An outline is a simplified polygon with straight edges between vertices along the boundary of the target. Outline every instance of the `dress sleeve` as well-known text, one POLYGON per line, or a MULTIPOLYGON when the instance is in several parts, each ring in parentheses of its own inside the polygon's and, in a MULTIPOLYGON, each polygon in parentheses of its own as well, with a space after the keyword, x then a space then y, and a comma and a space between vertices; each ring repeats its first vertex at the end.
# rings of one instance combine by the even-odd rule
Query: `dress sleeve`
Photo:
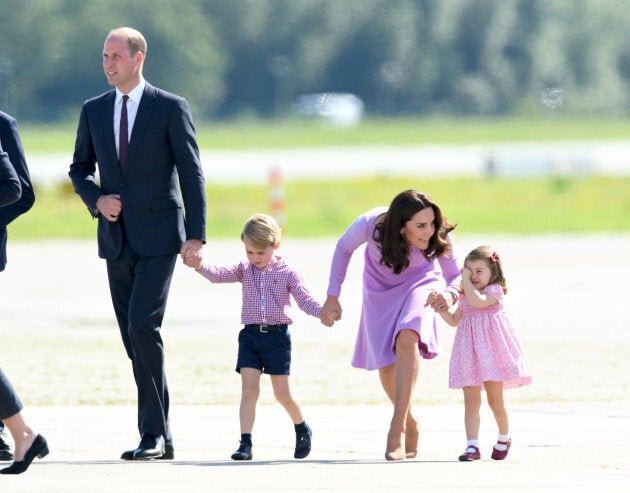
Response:
POLYGON ((494 297, 497 301, 499 305, 502 305, 504 296, 503 290, 501 286, 497 284, 490 284, 483 289, 483 293, 494 297))
POLYGON ((339 296, 341 292, 341 288, 346 276, 347 271, 352 255, 357 248, 368 241, 374 230, 374 218, 385 210, 375 209, 358 217, 347 229, 337 242, 331 265, 327 294, 333 296, 339 296))
POLYGON ((453 245, 451 236, 448 235, 447 239, 451 246, 449 253, 445 256, 439 257, 438 261, 440 265, 444 279, 446 283, 446 291, 453 293, 456 299, 459 298, 461 279, 461 271, 456 253, 453 245))

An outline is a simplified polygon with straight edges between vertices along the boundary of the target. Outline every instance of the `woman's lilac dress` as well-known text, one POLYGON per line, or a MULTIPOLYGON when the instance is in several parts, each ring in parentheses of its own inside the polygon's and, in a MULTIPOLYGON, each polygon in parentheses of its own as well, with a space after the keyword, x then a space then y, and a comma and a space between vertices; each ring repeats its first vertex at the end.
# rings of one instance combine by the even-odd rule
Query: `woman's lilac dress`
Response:
POLYGON ((460 270, 453 247, 447 256, 428 262, 417 247, 410 247, 410 266, 399 274, 394 274, 392 269, 380 263, 381 256, 379 245, 373 238, 376 219, 388 209, 380 206, 358 217, 338 240, 333 258, 328 289, 328 295, 339 296, 349 263, 355 250, 365 243, 363 279, 362 309, 352 362, 352 366, 369 370, 382 368, 395 362, 395 338, 402 329, 412 329, 420 335, 419 348, 421 356, 426 359, 434 358, 440 351, 437 331, 436 314, 431 307, 423 307, 431 290, 459 292, 460 270))

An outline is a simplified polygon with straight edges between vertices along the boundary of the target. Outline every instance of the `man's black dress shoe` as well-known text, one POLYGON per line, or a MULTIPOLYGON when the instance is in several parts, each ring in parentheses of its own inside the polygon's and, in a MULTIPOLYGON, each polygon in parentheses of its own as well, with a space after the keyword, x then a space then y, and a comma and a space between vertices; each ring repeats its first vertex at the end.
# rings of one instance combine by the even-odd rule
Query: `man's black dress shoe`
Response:
POLYGON ((120 459, 127 460, 142 460, 165 459, 174 457, 174 451, 172 447, 172 441, 168 455, 166 451, 166 443, 163 436, 157 436, 147 434, 143 435, 137 448, 123 452, 120 459))
POLYGON ((294 458, 299 459, 306 458, 310 454, 311 448, 311 444, 312 432, 309 426, 306 424, 306 432, 296 432, 296 445, 294 454, 294 458))
POLYGON ((133 460, 146 460, 159 459, 163 457, 165 450, 165 441, 163 436, 156 436, 145 434, 142 438, 138 447, 135 451, 133 460))
POLYGON ((14 456, 8 443, 4 442, 4 432, 0 432, 0 461, 13 461, 14 456))
POLYGON ((26 453, 24 459, 21 461, 14 461, 12 465, 4 469, 0 470, 0 474, 20 474, 26 471, 36 456, 37 457, 42 458, 48 455, 49 451, 47 443, 45 439, 42 435, 38 435, 26 453))
POLYGON ((231 456, 231 460, 251 460, 253 456, 252 451, 252 442, 246 442, 240 441, 240 445, 238 449, 231 456))
MULTIPOLYGON (((164 460, 174 460, 174 446, 172 440, 165 440, 164 452, 162 456, 155 459, 164 460)), ((123 460, 134 460, 134 453, 139 449, 131 449, 133 450, 128 450, 122 453, 121 458, 123 460)))

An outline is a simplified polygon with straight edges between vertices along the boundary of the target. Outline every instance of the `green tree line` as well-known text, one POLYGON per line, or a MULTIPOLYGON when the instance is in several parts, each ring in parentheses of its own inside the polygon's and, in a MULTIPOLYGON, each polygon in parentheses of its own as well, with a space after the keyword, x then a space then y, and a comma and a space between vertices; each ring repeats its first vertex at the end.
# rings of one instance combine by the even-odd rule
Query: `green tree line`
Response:
POLYGON ((291 112, 297 96, 308 93, 347 92, 360 96, 369 115, 529 115, 552 111, 575 115, 593 114, 623 117, 629 113, 630 51, 630 9, 624 0, 111 0, 0 0, 0 108, 26 121, 62 121, 75 118, 81 101, 107 90, 100 57, 105 36, 111 28, 127 24, 144 32, 149 44, 145 75, 152 83, 188 98, 198 119, 287 116, 291 112))

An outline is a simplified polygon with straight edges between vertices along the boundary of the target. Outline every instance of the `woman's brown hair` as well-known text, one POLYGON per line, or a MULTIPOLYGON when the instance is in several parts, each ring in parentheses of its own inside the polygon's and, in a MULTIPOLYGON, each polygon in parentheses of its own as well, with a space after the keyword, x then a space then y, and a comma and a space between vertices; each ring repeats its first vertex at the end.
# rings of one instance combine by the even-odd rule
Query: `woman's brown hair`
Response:
POLYGON ((395 274, 399 274, 409 266, 409 246, 400 229, 418 212, 429 207, 433 209, 435 217, 435 231, 426 250, 422 251, 423 256, 430 261, 449 252, 451 247, 446 238, 448 233, 454 229, 456 225, 449 223, 442 213, 438 205, 427 195, 415 190, 407 190, 397 195, 393 200, 388 210, 378 218, 373 237, 380 244, 381 256, 381 263, 391 267, 395 274))

